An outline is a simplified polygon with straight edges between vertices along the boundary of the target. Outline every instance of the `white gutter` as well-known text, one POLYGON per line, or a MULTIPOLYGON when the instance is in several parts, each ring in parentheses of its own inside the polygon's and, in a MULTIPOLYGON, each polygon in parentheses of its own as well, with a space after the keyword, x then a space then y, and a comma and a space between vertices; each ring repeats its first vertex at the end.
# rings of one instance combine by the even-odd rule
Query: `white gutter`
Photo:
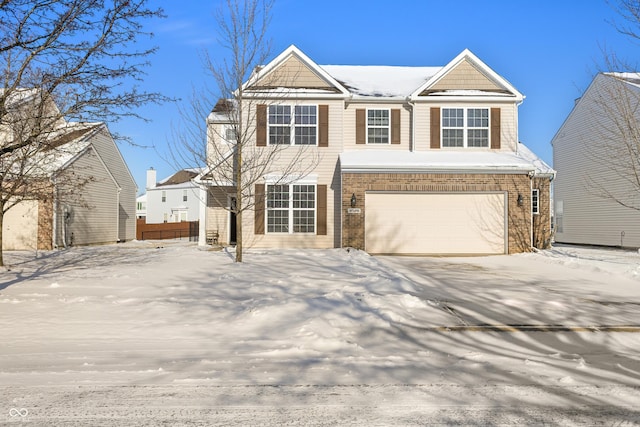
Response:
POLYGON ((365 166, 360 167, 352 166, 346 166, 341 168, 342 173, 411 173, 422 174, 426 173, 443 174, 466 174, 471 172, 478 174, 528 174, 533 170, 531 169, 500 167, 489 167, 485 166, 481 167, 466 167, 444 166, 441 167, 433 166, 423 168, 421 167, 404 167, 400 166, 394 167, 387 167, 365 166))

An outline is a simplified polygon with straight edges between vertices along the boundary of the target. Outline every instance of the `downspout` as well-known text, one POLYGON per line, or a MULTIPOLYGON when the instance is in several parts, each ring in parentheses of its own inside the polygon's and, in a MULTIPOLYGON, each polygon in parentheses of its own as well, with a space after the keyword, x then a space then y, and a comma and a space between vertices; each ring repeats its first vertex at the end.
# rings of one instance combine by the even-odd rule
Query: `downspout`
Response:
POLYGON ((118 186, 117 190, 116 215, 116 242, 119 243, 121 242, 120 235, 120 227, 119 229, 120 223, 120 197, 122 188, 118 186))
POLYGON ((206 219, 208 214, 207 209, 208 202, 207 201, 208 194, 207 187, 204 183, 199 183, 199 195, 198 199, 199 208, 198 213, 199 219, 198 242, 198 246, 204 246, 207 244, 206 239, 206 219))
POLYGON ((409 97, 408 96, 407 101, 408 104, 411 108, 411 134, 409 146, 409 151, 414 153, 415 149, 415 126, 416 122, 415 113, 415 103, 411 101, 409 97))
MULTIPOLYGON (((530 185, 529 198, 530 202, 529 206, 530 224, 530 251, 535 252, 535 248, 533 239, 534 233, 534 217, 532 207, 533 182, 535 175, 535 171, 530 171, 528 175, 530 179, 530 185)), ((540 196, 538 194, 538 203, 540 196)))
MULTIPOLYGON (((52 232, 51 241, 53 249, 57 249, 56 238, 57 240, 58 218, 58 210, 59 206, 58 205, 57 188, 55 184, 55 178, 51 179, 53 186, 53 207, 52 220, 53 224, 52 225, 52 232)), ((36 245, 37 247, 37 242, 36 245)))

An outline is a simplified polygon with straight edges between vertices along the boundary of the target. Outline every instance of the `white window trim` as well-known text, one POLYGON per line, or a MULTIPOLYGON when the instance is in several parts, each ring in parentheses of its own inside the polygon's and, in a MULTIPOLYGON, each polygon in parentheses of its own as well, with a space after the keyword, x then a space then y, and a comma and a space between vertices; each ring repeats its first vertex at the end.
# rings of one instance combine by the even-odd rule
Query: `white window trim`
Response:
MULTIPOLYGON (((303 147, 308 146, 318 146, 319 140, 319 104, 307 103, 298 104, 278 103, 267 106, 267 117, 266 121, 267 131, 267 145, 286 145, 303 147), (288 106, 291 108, 290 115, 290 119, 289 128, 290 126, 289 144, 271 144, 270 140, 272 124, 269 123, 269 106, 288 106), (297 125, 295 122, 295 107, 306 107, 304 106, 315 107, 316 111, 315 138, 315 144, 295 144, 295 130, 296 126, 305 127, 311 127, 312 125, 301 124, 297 125)), ((285 124, 275 124, 272 126, 285 126, 285 124)))
POLYGON ((540 211, 540 193, 539 189, 532 189, 532 195, 531 199, 532 203, 532 214, 537 215, 539 215, 540 211), (535 198, 534 196, 535 193, 535 198))
POLYGON ((365 112, 365 141, 367 145, 378 146, 391 145, 391 108, 367 108, 365 112), (370 127, 368 121, 368 115, 369 111, 387 111, 389 122, 388 126, 371 126, 372 128, 381 129, 387 128, 387 143, 369 143, 369 129, 370 127))
POLYGON ((446 149, 486 149, 491 147, 491 108, 480 106, 442 106, 440 112, 440 147, 446 149), (485 129, 484 127, 469 127, 467 122, 468 118, 468 109, 483 109, 488 111, 488 124, 486 128, 487 132, 487 145, 482 147, 468 146, 468 130, 485 129), (442 123, 443 117, 443 109, 463 109, 463 127, 444 127, 442 123), (451 147, 443 145, 444 139, 444 129, 463 129, 463 147, 451 147))
POLYGON ((316 179, 306 179, 293 182, 282 183, 272 180, 268 180, 265 185, 265 191, 267 198, 265 201, 265 205, 264 226, 265 234, 278 235, 289 235, 293 234, 298 235, 314 235, 317 233, 318 207, 318 187, 316 179), (305 185, 314 187, 314 231, 308 232, 294 232, 294 211, 299 210, 312 210, 310 209, 297 209, 293 207, 293 185, 305 185), (286 210, 282 208, 269 208, 268 203, 269 186, 274 186, 272 185, 289 186, 289 192, 288 207, 285 209, 289 212, 288 219, 288 232, 281 232, 269 231, 268 216, 268 212, 271 210, 286 210))

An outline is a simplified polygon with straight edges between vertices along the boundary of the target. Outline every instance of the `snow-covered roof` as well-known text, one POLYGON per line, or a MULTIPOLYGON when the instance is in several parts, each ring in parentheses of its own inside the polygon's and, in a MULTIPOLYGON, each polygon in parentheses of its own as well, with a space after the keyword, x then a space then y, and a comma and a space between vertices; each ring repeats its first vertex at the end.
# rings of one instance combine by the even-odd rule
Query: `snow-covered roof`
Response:
POLYGON ((624 81, 630 85, 640 89, 640 73, 632 72, 607 72, 603 75, 611 76, 620 79, 624 81))
POLYGON ((320 65, 324 70, 341 83, 354 94, 365 96, 394 97, 405 97, 409 95, 439 71, 443 67, 419 67, 397 66, 368 66, 346 65, 320 65))
POLYGON ((517 148, 518 152, 518 156, 530 162, 535 168, 535 172, 536 176, 542 176, 555 177, 556 171, 550 166, 529 149, 526 145, 520 142, 517 148))
POLYGON ((67 122, 64 126, 58 129, 50 135, 50 141, 51 150, 41 151, 35 160, 41 165, 41 169, 44 174, 52 174, 65 167, 78 155, 88 148, 91 143, 91 136, 105 125, 102 123, 87 123, 67 122))
POLYGON ((433 150, 412 152, 397 150, 363 150, 345 151, 340 156, 342 172, 374 172, 378 171, 393 172, 466 172, 470 171, 481 173, 524 173, 535 172, 547 173, 554 171, 528 149, 522 151, 518 153, 499 151, 479 151, 467 149, 463 150, 433 150), (549 169, 542 169, 543 165, 549 169))

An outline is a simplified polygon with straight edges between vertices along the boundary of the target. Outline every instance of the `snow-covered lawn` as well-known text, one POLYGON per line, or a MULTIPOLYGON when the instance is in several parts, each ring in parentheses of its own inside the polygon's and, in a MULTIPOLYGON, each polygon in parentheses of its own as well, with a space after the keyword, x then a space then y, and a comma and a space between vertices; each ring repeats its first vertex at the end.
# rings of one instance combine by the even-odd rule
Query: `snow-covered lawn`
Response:
POLYGON ((80 425, 182 424, 261 425, 299 424, 418 425, 431 422, 497 424, 550 422, 564 424, 640 421, 640 256, 637 252, 564 246, 537 253, 508 256, 461 258, 375 257, 354 250, 249 250, 243 264, 236 264, 230 251, 208 251, 189 243, 163 241, 80 248, 42 253, 11 252, 4 254, 8 267, 0 271, 0 421, 80 425))

